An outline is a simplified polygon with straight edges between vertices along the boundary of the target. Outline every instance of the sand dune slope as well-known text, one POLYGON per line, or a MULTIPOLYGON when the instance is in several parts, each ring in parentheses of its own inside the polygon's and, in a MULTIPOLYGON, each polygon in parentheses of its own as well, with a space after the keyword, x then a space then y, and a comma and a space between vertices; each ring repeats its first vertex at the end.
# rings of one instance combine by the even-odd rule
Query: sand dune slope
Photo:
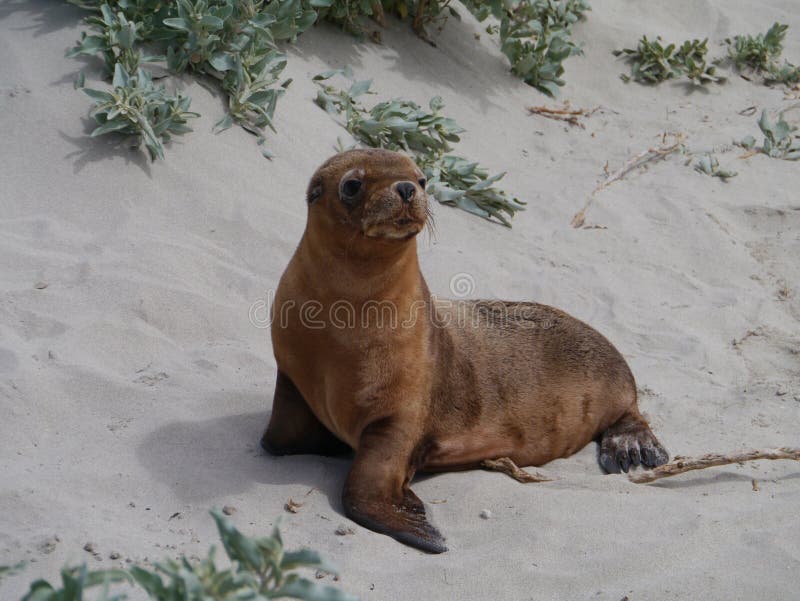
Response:
POLYGON ((673 455, 800 444, 800 167, 760 155, 742 161, 730 141, 758 133, 755 116, 740 116, 742 109, 788 107, 784 92, 741 80, 696 92, 677 82, 650 88, 619 81, 624 67, 609 54, 644 33, 677 40, 710 36, 713 54, 725 53, 718 42, 734 33, 764 31, 777 19, 791 26, 784 56, 800 63, 800 15, 795 2, 597 0, 574 34, 585 43, 585 56, 569 59, 563 97, 577 107, 600 108, 581 129, 526 114, 525 107, 553 103, 509 74, 495 43, 471 18, 450 21, 431 48, 395 21, 380 45, 359 45, 330 26, 317 27, 288 49, 292 85, 277 111, 272 163, 261 158, 250 135, 235 129, 214 137, 210 127, 222 115, 222 101, 189 78, 179 82, 203 117, 155 164, 107 139, 89 139, 88 100, 71 86, 81 66, 94 82, 98 64, 62 57, 79 34, 81 11, 54 1, 0 3, 0 473, 0 565, 29 559, 27 571, 0 584, 1 599, 17 599, 35 576, 55 577, 62 563, 85 561, 97 567, 180 554, 199 555, 216 539, 208 508, 231 504, 238 524, 249 533, 265 532, 280 514, 287 546, 314 546, 340 565, 342 587, 366 600, 733 599, 797 599, 800 568, 800 466, 791 462, 762 462, 697 472, 644 487, 600 472, 595 445, 543 469, 561 478, 549 484, 521 485, 498 473, 468 472, 421 478, 414 487, 449 540, 450 552, 430 557, 357 526, 355 535, 334 535, 343 518, 339 495, 349 460, 265 456, 257 442, 269 415, 275 368, 267 330, 252 324, 249 309, 274 287, 303 230, 306 179, 346 133, 313 104, 312 74, 350 63, 360 78, 372 77, 380 98, 407 97, 422 103, 441 94, 449 114, 468 130, 458 151, 506 174, 504 186, 529 204, 510 231, 441 205, 435 207, 438 237, 419 241, 424 272, 435 293, 450 297, 449 283, 456 274, 470 274, 475 296, 535 300, 559 306, 602 330, 628 358, 640 387, 640 405, 673 455), (694 172, 680 155, 636 173, 598 195, 586 218, 596 229, 573 229, 569 223, 608 168, 658 143, 663 131, 683 133, 692 152, 715 149, 722 164, 740 173, 728 183, 694 172), (304 502, 297 515, 282 510, 288 497, 304 502), (99 560, 82 549, 93 541, 99 560))

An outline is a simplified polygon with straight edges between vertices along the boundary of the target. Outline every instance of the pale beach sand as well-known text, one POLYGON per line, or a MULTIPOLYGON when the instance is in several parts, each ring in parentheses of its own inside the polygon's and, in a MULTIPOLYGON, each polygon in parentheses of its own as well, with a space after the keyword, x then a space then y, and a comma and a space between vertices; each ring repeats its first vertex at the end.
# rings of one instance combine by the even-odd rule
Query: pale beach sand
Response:
POLYGON ((800 599, 800 466, 795 462, 759 462, 695 472, 646 486, 601 473, 595 444, 541 469, 560 478, 552 483, 522 485, 501 474, 476 471, 420 477, 413 486, 448 539, 449 553, 431 557, 353 524, 355 535, 335 535, 344 518, 339 496, 349 460, 304 456, 272 458, 257 445, 270 411, 275 365, 267 331, 250 323, 249 308, 274 288, 304 228, 306 181, 346 132, 312 103, 315 73, 351 64, 358 78, 373 78, 378 99, 444 97, 445 111, 467 129, 457 152, 507 174, 502 186, 529 204, 508 229, 436 204, 437 237, 418 239, 423 270, 434 293, 448 297, 454 275, 470 274, 479 297, 535 300, 563 308, 606 334, 629 361, 640 388, 640 406, 673 456, 800 444, 800 165, 759 155, 742 161, 733 140, 760 134, 756 122, 761 110, 789 107, 783 87, 768 88, 733 76, 728 84, 694 92, 680 82, 648 87, 620 82, 626 66, 610 54, 646 34, 676 40, 709 36, 712 56, 725 54, 720 42, 729 35, 765 31, 775 20, 790 24, 784 57, 800 63, 800 8, 796 1, 689 1, 597 0, 573 36, 584 43, 585 56, 570 58, 561 97, 579 108, 603 107, 579 128, 526 114, 527 105, 557 104, 512 76, 494 40, 462 9, 463 21, 450 19, 433 48, 417 39, 406 24, 392 20, 381 45, 357 43, 331 26, 316 27, 287 48, 292 85, 277 107, 272 162, 262 159, 250 135, 235 128, 215 137, 210 128, 222 115, 223 102, 189 77, 169 82, 188 92, 202 118, 155 163, 104 138, 90 139, 89 100, 71 82, 82 67, 97 87, 98 63, 63 57, 80 33, 83 12, 62 2, 33 1, 0 3, 0 445, 0 565, 29 560, 27 570, 0 583, 0 599, 18 599, 34 577, 56 578, 64 561, 105 567, 181 553, 199 555, 218 539, 207 509, 231 504, 237 525, 249 533, 266 533, 279 515, 287 547, 313 546, 341 567, 340 587, 367 600, 535 600, 800 599), (609 168, 658 143, 664 131, 685 133, 690 151, 716 150, 721 163, 740 172, 729 183, 697 173, 679 155, 628 176, 598 195, 586 219, 608 229, 572 229, 570 220, 609 168), (304 503, 296 515, 282 509, 289 496, 304 503), (82 549, 91 540, 100 561, 82 549), (753 105, 757 115, 738 114, 753 105))

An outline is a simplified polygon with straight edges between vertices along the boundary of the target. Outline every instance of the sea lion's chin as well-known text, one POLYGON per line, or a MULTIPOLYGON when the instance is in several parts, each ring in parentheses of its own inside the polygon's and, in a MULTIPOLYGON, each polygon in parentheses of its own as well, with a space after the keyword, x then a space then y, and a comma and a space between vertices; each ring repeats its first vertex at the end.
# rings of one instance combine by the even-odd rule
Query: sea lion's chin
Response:
POLYGON ((424 223, 406 218, 382 222, 365 226, 363 230, 364 237, 378 239, 397 240, 401 241, 413 239, 424 228, 424 223))

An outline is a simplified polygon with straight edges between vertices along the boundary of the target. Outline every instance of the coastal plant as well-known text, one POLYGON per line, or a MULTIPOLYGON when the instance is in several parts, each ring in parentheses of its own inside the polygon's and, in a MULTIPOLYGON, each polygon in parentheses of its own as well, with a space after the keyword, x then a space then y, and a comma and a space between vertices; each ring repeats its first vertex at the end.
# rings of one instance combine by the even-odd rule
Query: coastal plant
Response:
POLYGON ((673 43, 665 44, 659 35, 654 41, 643 35, 635 48, 625 48, 613 51, 614 56, 622 57, 631 65, 631 74, 620 76, 626 82, 631 80, 647 84, 656 84, 667 80, 686 76, 695 84, 704 84, 713 82, 720 83, 726 81, 725 77, 717 73, 717 67, 713 62, 709 64, 706 59, 708 39, 700 40, 687 40, 679 45, 673 43))
POLYGON ((718 177, 724 181, 737 175, 737 172, 721 168, 718 160, 714 155, 707 153, 700 158, 698 162, 694 165, 694 169, 699 172, 714 177, 718 177))
MULTIPOLYGON (((142 92, 141 88, 154 78, 148 64, 163 63, 172 74, 190 72, 213 80, 228 99, 228 113, 216 124, 215 131, 221 131, 236 123, 257 136, 259 144, 263 144, 265 127, 271 128, 276 104, 291 80, 278 83, 287 58, 277 47, 277 42, 293 40, 315 22, 317 14, 311 4, 304 4, 302 0, 272 0, 268 4, 258 0, 178 0, 166 3, 156 0, 69 0, 74 4, 93 12, 84 21, 91 28, 66 55, 99 55, 108 74, 117 76, 118 64, 129 79, 121 87, 114 83, 114 94, 124 97, 133 97, 142 92), (150 50, 143 55, 142 48, 150 50)), ((177 131, 166 128, 160 131, 150 123, 150 128, 160 140, 156 144, 142 120, 131 120, 127 128, 105 130, 99 133, 115 131, 141 136, 152 158, 164 156, 161 141, 177 131)), ((175 100, 184 112, 189 100, 179 101, 175 100)), ((318 5, 328 0, 310 0, 318 5)))
POLYGON ((570 56, 582 54, 582 49, 571 40, 571 27, 591 8, 587 0, 467 0, 463 3, 477 19, 482 22, 491 16, 499 22, 499 26, 491 25, 487 27, 488 33, 498 33, 502 53, 510 60, 512 74, 551 97, 557 96, 560 88, 565 83, 562 77, 565 71, 563 63, 570 56))
MULTIPOLYGON (((124 108, 127 98, 147 98, 148 111, 139 106, 133 119, 124 110, 117 114, 104 95, 101 102, 109 111, 93 109, 102 127, 94 130, 93 136, 112 132, 133 135, 146 147, 152 159, 163 157, 163 144, 171 135, 190 131, 184 120, 196 115, 188 112, 189 99, 151 84, 162 76, 153 70, 157 66, 174 75, 190 73, 212 83, 226 96, 227 112, 213 127, 216 134, 236 124, 255 135, 265 157, 273 157, 265 144, 265 131, 272 128, 277 103, 292 80, 281 81, 287 58, 278 44, 293 41, 319 20, 333 21, 349 32, 363 37, 365 17, 385 25, 384 12, 391 12, 402 17, 413 16, 415 30, 424 38, 424 25, 459 16, 449 0, 179 0, 67 0, 91 13, 84 20, 88 28, 66 55, 72 57, 100 57, 106 78, 119 80, 118 73, 125 75, 122 87, 112 81, 113 90, 94 90, 117 97, 124 108), (171 119, 166 119, 156 104, 169 104, 171 119)), ((554 97, 563 81, 565 59, 582 51, 570 38, 570 27, 590 9, 588 0, 467 0, 466 7, 483 21, 492 14, 499 23, 488 28, 499 35, 503 53, 509 58, 512 72, 528 84, 554 97)), ((80 73, 75 87, 84 87, 84 73, 80 73)))
POLYGON ((799 128, 787 122, 783 116, 786 111, 796 106, 779 113, 776 120, 771 119, 767 110, 763 111, 758 122, 759 127, 764 137, 761 146, 756 146, 756 140, 752 136, 748 136, 738 143, 744 148, 759 151, 773 158, 788 160, 800 160, 800 137, 795 133, 799 128))
POLYGON ((728 53, 736 68, 740 71, 749 71, 763 76, 766 82, 772 82, 792 84, 800 81, 800 68, 786 61, 780 62, 785 37, 788 30, 788 25, 775 22, 766 33, 753 35, 737 35, 732 38, 728 38, 724 41, 728 46, 728 53))
POLYGON ((504 173, 493 175, 476 163, 450 153, 464 131, 454 120, 443 115, 444 102, 437 96, 430 100, 427 110, 412 101, 401 99, 380 102, 367 109, 360 99, 370 92, 371 80, 353 81, 352 72, 349 68, 322 73, 312 78, 319 87, 315 102, 341 124, 357 140, 366 146, 408 152, 427 176, 427 193, 441 203, 453 206, 510 227, 510 220, 517 211, 524 209, 524 203, 492 185, 503 177, 504 173), (326 83, 337 74, 352 82, 347 89, 341 89, 326 83))
POLYGON ((364 18, 372 18, 385 26, 383 6, 380 0, 311 0, 311 5, 316 9, 319 20, 331 22, 338 25, 345 31, 362 39, 365 35, 364 18))
POLYGON ((192 131, 187 124, 188 119, 198 117, 198 113, 189 112, 190 98, 180 95, 172 96, 167 93, 165 87, 153 84, 151 73, 139 67, 133 75, 128 73, 122 63, 116 63, 112 82, 113 91, 106 91, 84 88, 83 90, 96 104, 90 113, 99 124, 90 135, 93 137, 111 132, 115 132, 137 136, 142 140, 152 159, 163 158, 163 150, 162 140, 169 140, 171 135, 179 135, 192 131))
POLYGON ((88 590, 98 590, 96 601, 121 601, 127 597, 120 589, 139 586, 152 601, 264 601, 275 598, 311 601, 358 601, 355 597, 333 587, 320 584, 298 574, 297 569, 314 569, 324 573, 336 573, 335 568, 312 550, 286 551, 279 531, 276 526, 269 537, 246 537, 219 510, 211 510, 228 560, 222 567, 215 561, 215 550, 212 546, 205 559, 192 561, 184 556, 155 563, 153 568, 135 566, 128 569, 89 570, 85 564, 72 568, 66 567, 61 570, 61 586, 55 585, 43 579, 34 581, 21 601, 84 601, 88 590))

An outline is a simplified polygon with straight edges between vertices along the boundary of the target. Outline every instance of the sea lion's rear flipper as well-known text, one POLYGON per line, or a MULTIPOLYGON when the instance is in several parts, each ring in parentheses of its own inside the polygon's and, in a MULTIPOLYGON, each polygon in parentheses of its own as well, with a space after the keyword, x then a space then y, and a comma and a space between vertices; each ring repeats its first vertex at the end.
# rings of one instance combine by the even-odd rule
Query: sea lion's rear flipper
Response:
POLYGON ((599 458, 599 462, 606 472, 611 473, 628 472, 630 467, 641 464, 647 468, 652 468, 666 463, 670 455, 657 439, 646 421, 634 407, 628 411, 602 434, 599 458))
POLYGON ((337 455, 348 452, 351 448, 333 435, 314 415, 299 391, 290 379, 279 369, 277 377, 271 417, 268 426, 261 439, 261 446, 273 455, 304 454, 337 455))
POLYGON ((447 551, 444 536, 428 521, 424 504, 408 487, 408 482, 413 475, 412 456, 413 442, 387 420, 383 420, 365 429, 343 492, 343 504, 346 515, 359 524, 374 531, 390 536, 403 543, 430 553, 441 553, 447 551))
POLYGON ((354 521, 367 528, 376 532, 387 535, 403 543, 429 553, 439 554, 448 550, 445 544, 445 539, 437 529, 427 521, 424 507, 420 510, 415 507, 410 507, 403 504, 395 504, 383 499, 360 499, 350 496, 343 499, 346 514, 354 521))

